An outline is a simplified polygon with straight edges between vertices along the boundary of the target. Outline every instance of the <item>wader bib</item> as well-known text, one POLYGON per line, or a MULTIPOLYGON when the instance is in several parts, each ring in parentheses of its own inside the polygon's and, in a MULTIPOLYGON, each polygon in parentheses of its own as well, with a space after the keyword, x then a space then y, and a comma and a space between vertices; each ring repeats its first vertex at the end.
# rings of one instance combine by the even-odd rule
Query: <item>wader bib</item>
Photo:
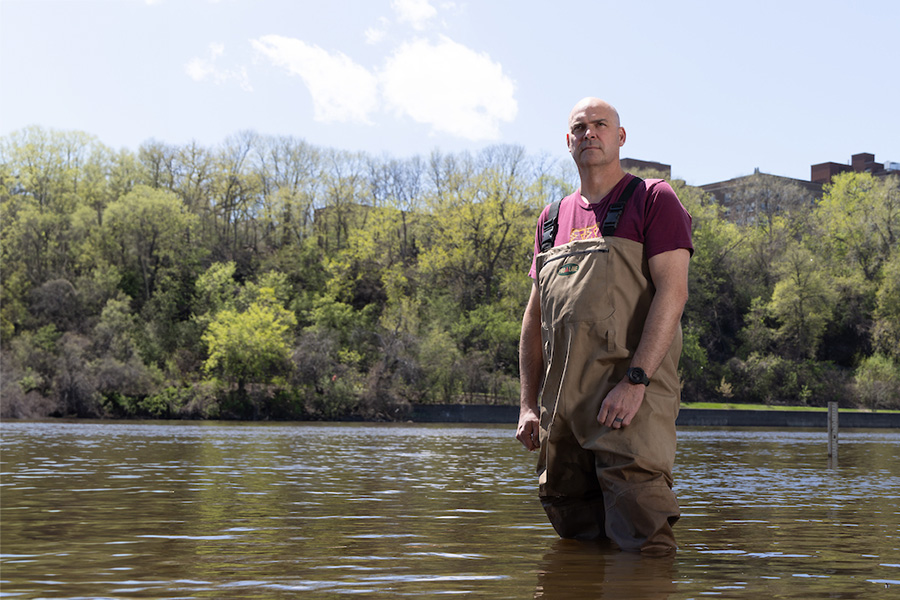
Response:
POLYGON ((603 398, 624 376, 640 340, 654 291, 642 244, 625 238, 609 237, 575 241, 541 252, 536 259, 537 278, 540 294, 545 377, 541 397, 541 443, 538 467, 541 500, 552 524, 562 538, 611 539, 623 550, 660 550, 676 548, 672 527, 680 513, 671 485, 676 442, 675 420, 678 412, 680 387, 677 375, 677 364, 683 342, 680 327, 669 351, 646 390, 645 397, 630 426, 613 430, 596 422, 603 398))

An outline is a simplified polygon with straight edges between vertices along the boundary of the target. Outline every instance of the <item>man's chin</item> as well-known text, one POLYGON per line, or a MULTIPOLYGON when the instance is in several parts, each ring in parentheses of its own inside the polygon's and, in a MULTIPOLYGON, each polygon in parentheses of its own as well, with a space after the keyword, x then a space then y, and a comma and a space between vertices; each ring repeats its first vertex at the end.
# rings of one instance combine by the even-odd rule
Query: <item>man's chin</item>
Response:
POLYGON ((604 156, 604 152, 599 148, 590 147, 592 148, 586 148, 581 150, 580 155, 585 158, 594 159, 596 156, 601 158, 604 156))

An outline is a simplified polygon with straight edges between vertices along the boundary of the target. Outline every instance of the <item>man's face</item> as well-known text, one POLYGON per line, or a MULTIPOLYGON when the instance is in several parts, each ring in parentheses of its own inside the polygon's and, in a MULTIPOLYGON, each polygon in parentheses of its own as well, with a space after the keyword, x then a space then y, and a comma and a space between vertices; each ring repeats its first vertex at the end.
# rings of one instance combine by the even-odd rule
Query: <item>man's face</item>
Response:
POLYGON ((625 131, 619 124, 618 116, 613 108, 606 103, 594 102, 577 105, 570 117, 567 138, 570 153, 579 167, 606 164, 619 160, 619 147, 625 143, 625 131))

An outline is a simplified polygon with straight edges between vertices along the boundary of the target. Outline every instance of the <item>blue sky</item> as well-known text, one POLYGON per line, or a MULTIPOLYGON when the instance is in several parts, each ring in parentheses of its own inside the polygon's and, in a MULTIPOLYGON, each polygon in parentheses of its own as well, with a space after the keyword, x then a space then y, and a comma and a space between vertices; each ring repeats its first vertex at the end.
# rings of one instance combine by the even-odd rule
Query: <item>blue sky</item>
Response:
POLYGON ((721 1, 435 0, 0 0, 0 135, 31 125, 89 132, 111 147, 135 149, 150 138, 178 145, 194 141, 213 147, 240 130, 298 137, 316 145, 398 157, 479 149, 492 144, 518 144, 529 152, 567 160, 564 135, 568 113, 576 101, 589 94, 606 98, 618 108, 629 136, 621 155, 671 164, 674 176, 698 185, 747 174, 755 169, 807 180, 811 163, 848 161, 853 153, 872 152, 878 161, 900 161, 899 2, 767 1, 741 3, 721 1))

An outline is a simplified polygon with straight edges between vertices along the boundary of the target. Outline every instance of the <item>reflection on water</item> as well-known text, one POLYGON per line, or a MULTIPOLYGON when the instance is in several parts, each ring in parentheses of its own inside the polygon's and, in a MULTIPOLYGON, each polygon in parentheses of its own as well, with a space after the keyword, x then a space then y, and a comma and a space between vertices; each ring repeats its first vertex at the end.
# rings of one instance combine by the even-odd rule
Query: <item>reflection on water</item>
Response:
POLYGON ((621 552, 603 544, 578 542, 571 540, 554 540, 538 566, 538 584, 534 597, 548 600, 590 598, 664 600, 672 597, 677 588, 675 577, 675 555, 645 557, 638 554, 621 552))
POLYGON ((534 459, 513 440, 514 427, 440 425, 276 424, 3 423, 0 479, 0 597, 105 598, 212 598, 379 597, 468 595, 483 598, 849 598, 900 598, 900 432, 841 431, 840 465, 828 469, 825 431, 693 430, 681 431, 675 483, 684 514, 675 529, 681 548, 674 557, 650 558, 618 552, 606 546, 558 540, 535 498, 534 459))

